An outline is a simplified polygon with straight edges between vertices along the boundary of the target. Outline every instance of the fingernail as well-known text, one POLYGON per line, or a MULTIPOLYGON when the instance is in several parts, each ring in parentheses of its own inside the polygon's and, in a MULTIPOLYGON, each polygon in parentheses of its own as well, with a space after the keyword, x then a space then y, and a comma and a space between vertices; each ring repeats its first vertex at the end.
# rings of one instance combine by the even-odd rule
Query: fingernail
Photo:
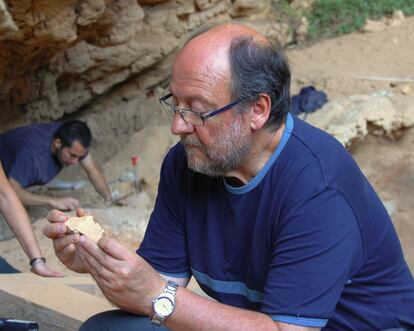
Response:
POLYGON ((79 242, 80 237, 78 233, 75 233, 73 237, 72 236, 72 241, 75 243, 79 242))
POLYGON ((83 243, 86 239, 87 238, 83 235, 79 237, 81 238, 79 239, 80 243, 83 243))
POLYGON ((58 221, 62 222, 66 220, 66 216, 62 215, 59 215, 58 217, 58 221))
POLYGON ((62 224, 59 224, 57 228, 59 232, 64 233, 66 230, 66 226, 62 224))

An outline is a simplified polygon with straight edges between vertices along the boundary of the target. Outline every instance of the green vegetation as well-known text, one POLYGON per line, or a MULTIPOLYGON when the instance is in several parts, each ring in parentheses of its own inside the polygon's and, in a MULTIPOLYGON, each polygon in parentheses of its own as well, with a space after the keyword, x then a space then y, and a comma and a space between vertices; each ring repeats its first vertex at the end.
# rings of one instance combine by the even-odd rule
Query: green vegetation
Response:
POLYGON ((315 0, 309 12, 303 14, 307 17, 309 24, 309 37, 312 39, 318 39, 352 32, 360 28, 364 25, 366 18, 375 20, 391 15, 396 10, 401 10, 406 16, 414 14, 414 0, 315 0))

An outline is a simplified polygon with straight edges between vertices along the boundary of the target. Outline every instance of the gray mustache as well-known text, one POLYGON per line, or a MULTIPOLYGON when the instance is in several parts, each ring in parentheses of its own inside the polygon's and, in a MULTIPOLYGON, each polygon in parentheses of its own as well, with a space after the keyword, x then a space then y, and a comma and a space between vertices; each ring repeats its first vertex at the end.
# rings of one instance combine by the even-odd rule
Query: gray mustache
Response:
POLYGON ((181 137, 181 142, 184 146, 189 145, 198 147, 203 148, 204 146, 198 139, 189 137, 181 137))

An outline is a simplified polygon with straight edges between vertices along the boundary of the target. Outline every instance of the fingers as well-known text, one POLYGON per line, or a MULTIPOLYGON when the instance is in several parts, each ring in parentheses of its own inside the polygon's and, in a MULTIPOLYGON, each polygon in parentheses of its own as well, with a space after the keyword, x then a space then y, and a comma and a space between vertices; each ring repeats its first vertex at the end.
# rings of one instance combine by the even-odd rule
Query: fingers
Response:
POLYGON ((80 240, 81 244, 78 248, 82 256, 82 258, 88 266, 88 272, 92 275, 95 280, 101 279, 101 280, 109 283, 113 276, 113 272, 106 266, 111 265, 116 265, 116 261, 99 248, 96 243, 82 235, 80 240))
POLYGON ((118 260, 125 260, 133 256, 134 258, 136 254, 135 254, 131 252, 125 247, 114 239, 106 238, 105 237, 98 241, 98 246, 108 254, 118 260))
POLYGON ((51 210, 47 215, 47 220, 52 223, 61 223, 66 221, 69 217, 69 216, 62 212, 58 210, 54 209, 55 210, 51 210))
POLYGON ((72 210, 74 210, 80 206, 80 204, 79 200, 75 199, 72 199, 69 203, 69 208, 72 210))
POLYGON ((109 264, 106 260, 111 258, 111 256, 106 254, 95 242, 83 235, 82 235, 79 240, 80 244, 80 248, 81 248, 88 253, 85 255, 90 255, 101 264, 104 265, 109 264))
POLYGON ((102 283, 100 282, 110 283, 110 279, 114 278, 110 276, 113 274, 110 272, 105 268, 91 255, 84 248, 80 247, 79 249, 81 254, 82 254, 82 258, 84 262, 87 267, 88 273, 92 275, 92 276, 97 282, 102 283))
POLYGON ((53 243, 56 254, 60 257, 64 257, 66 255, 72 255, 75 250, 75 246, 79 241, 80 236, 78 233, 75 233, 64 236, 62 236, 54 240, 53 243))
POLYGON ((121 206, 128 206, 128 201, 126 197, 115 201, 114 202, 115 204, 121 206))
MULTIPOLYGON (((56 209, 50 211, 47 215, 47 220, 52 223, 61 223, 66 221, 69 219, 69 215, 68 215, 61 211, 56 209)), ((76 208, 76 213, 78 217, 87 216, 91 215, 89 212, 82 208, 76 208)))
POLYGON ((60 202, 62 206, 62 208, 64 208, 67 210, 74 210, 79 207, 80 203, 79 200, 76 199, 71 197, 64 197, 66 198, 61 198, 60 202))
POLYGON ((53 239, 54 239, 65 234, 67 231, 68 230, 65 224, 59 223, 48 223, 50 224, 46 224, 43 228, 43 234, 47 237, 53 239))
MULTIPOLYGON (((47 224, 43 229, 43 233, 50 238, 55 238, 63 234, 67 233, 68 229, 63 223, 69 219, 69 215, 68 215, 61 211, 55 209, 49 212, 47 216, 47 220, 52 224, 47 224)), ((82 208, 77 208, 76 212, 78 217, 90 215, 91 214, 82 208)))
POLYGON ((103 238, 99 240, 98 245, 91 240, 88 240, 82 236, 80 240, 81 246, 90 254, 104 267, 112 272, 116 273, 120 269, 123 262, 128 261, 135 261, 136 255, 123 246, 114 239, 107 238, 103 238))
POLYGON ((80 204, 79 200, 76 199, 71 197, 64 197, 60 198, 55 198, 51 200, 51 203, 54 208, 61 210, 73 210, 77 208, 80 204))
POLYGON ((44 262, 37 262, 39 263, 35 263, 31 269, 32 272, 40 276, 45 277, 64 277, 64 274, 60 272, 49 269, 44 262))
POLYGON ((79 217, 86 216, 90 216, 91 214, 89 212, 82 208, 77 208, 76 211, 77 216, 79 217))

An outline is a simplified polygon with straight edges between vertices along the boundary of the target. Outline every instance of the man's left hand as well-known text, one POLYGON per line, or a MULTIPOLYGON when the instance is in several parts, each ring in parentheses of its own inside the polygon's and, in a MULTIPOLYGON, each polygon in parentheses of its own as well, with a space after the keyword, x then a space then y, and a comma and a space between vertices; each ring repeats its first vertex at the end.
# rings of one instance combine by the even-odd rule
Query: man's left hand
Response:
POLYGON ((107 298, 122 309, 137 314, 151 315, 152 311, 152 300, 163 291, 166 282, 145 260, 135 253, 130 251, 115 240, 107 238, 102 238, 97 244, 85 236, 81 236, 79 248, 82 257, 85 261, 89 272, 95 280, 107 298))

